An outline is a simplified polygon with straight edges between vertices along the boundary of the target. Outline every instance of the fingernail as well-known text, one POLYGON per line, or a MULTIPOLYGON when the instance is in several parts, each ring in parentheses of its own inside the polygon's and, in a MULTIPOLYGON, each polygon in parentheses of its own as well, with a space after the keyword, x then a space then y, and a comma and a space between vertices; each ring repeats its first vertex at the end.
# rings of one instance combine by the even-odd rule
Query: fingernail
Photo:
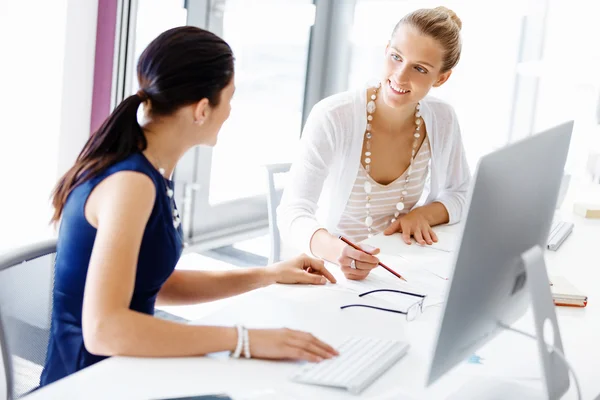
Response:
POLYGON ((326 278, 322 277, 321 277, 320 281, 322 284, 326 283, 326 278))

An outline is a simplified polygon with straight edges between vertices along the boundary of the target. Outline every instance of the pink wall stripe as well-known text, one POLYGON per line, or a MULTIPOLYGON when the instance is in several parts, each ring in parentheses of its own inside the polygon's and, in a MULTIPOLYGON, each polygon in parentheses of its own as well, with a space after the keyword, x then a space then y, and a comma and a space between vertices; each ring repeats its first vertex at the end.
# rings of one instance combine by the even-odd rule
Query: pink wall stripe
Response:
POLYGON ((92 133, 96 131, 110 112, 113 66, 117 13, 118 0, 98 0, 98 9, 96 41, 94 75, 90 133, 92 133))

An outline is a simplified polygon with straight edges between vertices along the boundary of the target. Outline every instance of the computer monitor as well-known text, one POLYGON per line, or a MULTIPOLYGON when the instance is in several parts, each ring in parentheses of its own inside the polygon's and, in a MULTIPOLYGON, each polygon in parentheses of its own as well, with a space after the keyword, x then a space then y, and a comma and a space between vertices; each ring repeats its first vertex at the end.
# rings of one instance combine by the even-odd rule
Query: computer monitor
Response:
MULTIPOLYGON (((503 326, 510 325, 523 316, 531 302, 537 329, 547 318, 554 328, 556 347, 562 350, 548 279, 543 260, 543 255, 558 196, 570 142, 573 125, 572 121, 534 135, 482 157, 478 165, 471 190, 468 211, 462 227, 462 238, 454 260, 454 269, 446 299, 427 379, 428 386, 458 364, 469 358, 475 351, 498 334, 503 326)), ((566 392, 569 386, 568 369, 546 353, 542 361, 549 363, 550 373, 560 375, 547 382, 549 393, 566 392)), ((540 351, 547 346, 540 344, 540 351)))

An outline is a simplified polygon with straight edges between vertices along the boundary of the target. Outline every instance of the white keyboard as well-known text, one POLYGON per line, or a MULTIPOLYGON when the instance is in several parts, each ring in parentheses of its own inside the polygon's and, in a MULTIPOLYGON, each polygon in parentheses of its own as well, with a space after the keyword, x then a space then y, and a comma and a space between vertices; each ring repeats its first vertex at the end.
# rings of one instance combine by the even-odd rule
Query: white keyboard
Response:
POLYGON ((343 388, 355 394, 360 393, 405 355, 409 347, 406 342, 365 337, 350 337, 337 348, 339 356, 316 363, 307 363, 292 376, 292 380, 302 383, 343 388))
POLYGON ((552 224, 547 244, 547 248, 552 251, 556 251, 567 237, 569 236, 573 229, 574 224, 570 222, 566 222, 561 220, 554 220, 552 224))

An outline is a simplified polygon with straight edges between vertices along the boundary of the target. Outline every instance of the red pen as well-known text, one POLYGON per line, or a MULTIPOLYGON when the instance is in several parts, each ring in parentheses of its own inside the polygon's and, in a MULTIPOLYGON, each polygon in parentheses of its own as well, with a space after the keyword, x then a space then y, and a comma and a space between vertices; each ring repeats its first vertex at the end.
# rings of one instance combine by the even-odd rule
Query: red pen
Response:
MULTIPOLYGON (((341 235, 339 237, 340 240, 357 250, 361 251, 367 254, 372 255, 372 254, 363 249, 351 242, 347 239, 341 235)), ((408 281, 404 278, 398 273, 392 269, 381 262, 378 263, 378 264, 397 277, 405 281, 408 281)))

